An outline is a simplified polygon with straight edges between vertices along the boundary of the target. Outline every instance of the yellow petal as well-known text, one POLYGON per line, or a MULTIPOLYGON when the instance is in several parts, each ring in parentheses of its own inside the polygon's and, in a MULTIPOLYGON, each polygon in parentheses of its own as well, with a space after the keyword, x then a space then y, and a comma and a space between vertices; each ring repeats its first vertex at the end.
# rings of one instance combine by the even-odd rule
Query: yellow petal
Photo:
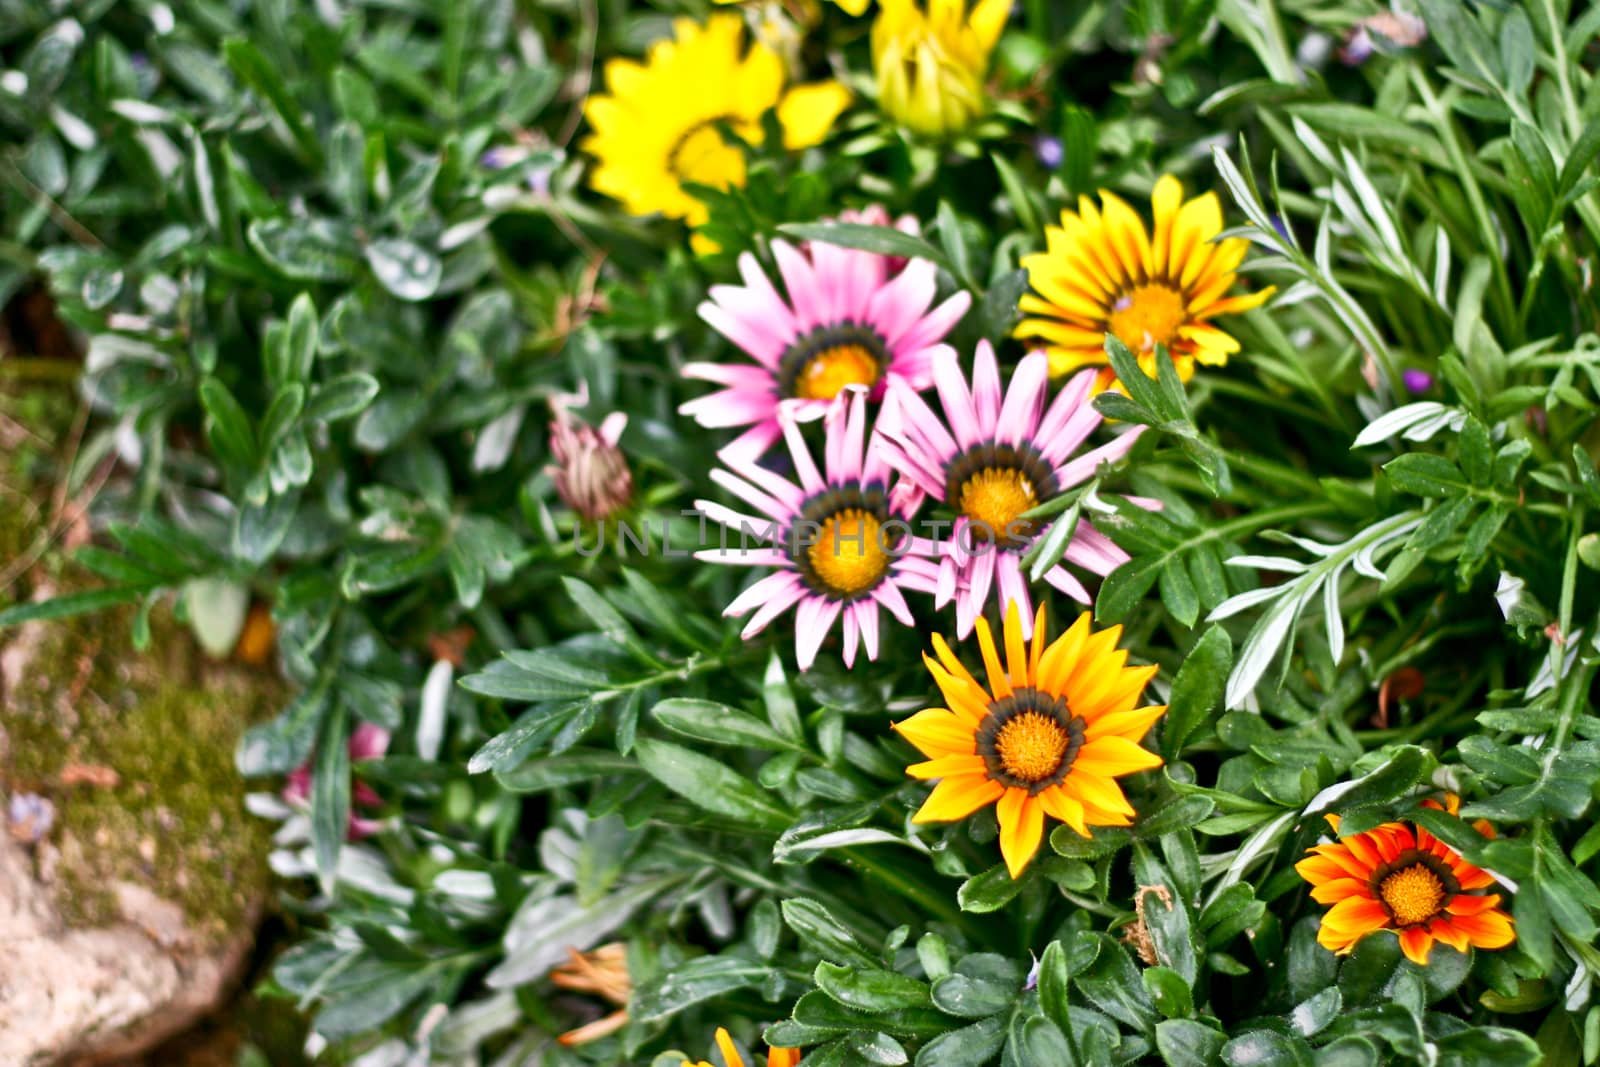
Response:
POLYGON ((973 755, 977 754, 975 734, 972 726, 964 724, 959 718, 944 708, 931 708, 922 711, 901 722, 893 724, 893 729, 930 757, 950 755, 973 755))
POLYGON ((989 684, 989 690, 996 701, 1012 695, 1013 690, 1003 669, 996 649, 991 630, 986 619, 980 616, 976 621, 976 630, 989 684))
POLYGON ((786 93, 778 107, 778 118, 784 130, 785 147, 792 150, 808 147, 820 143, 827 135, 836 120, 850 102, 850 92, 835 80, 793 87, 786 93))
POLYGON ((1020 609, 1017 601, 1009 601, 1006 613, 1003 630, 1010 681, 1014 688, 1022 688, 1031 684, 1027 668, 1028 661, 1021 628, 1020 609))
POLYGON ((1075 662, 1090 633, 1090 617, 1088 612, 1083 612, 1069 629, 1048 646, 1042 658, 1036 685, 1043 691, 1056 696, 1061 695, 1070 676, 1075 662))
POLYGON ((1122 737, 1108 736, 1087 742, 1078 753, 1073 765, 1073 771, 1114 778, 1161 766, 1164 761, 1159 756, 1122 737))
POLYGON ((975 726, 986 714, 988 703, 988 695, 974 682, 954 677, 944 670, 942 666, 925 658, 925 665, 948 702, 950 711, 975 726))
POLYGON ((908 766, 907 771, 908 775, 921 779, 929 779, 963 775, 980 774, 986 772, 986 765, 982 757, 977 755, 953 754, 908 766))
MULTIPOLYGON (((1152 726, 1167 710, 1166 706, 1160 705, 1106 714, 1089 720, 1085 733, 1086 740, 1090 741, 1107 736, 1117 736, 1136 743, 1142 739, 1152 726)), ((1150 671, 1154 672, 1155 668, 1151 666, 1150 671)))
POLYGON ((1081 836, 1088 838, 1093 836, 1087 824, 1085 810, 1081 802, 1058 787, 1049 787, 1042 791, 1038 798, 1047 813, 1069 826, 1081 836))

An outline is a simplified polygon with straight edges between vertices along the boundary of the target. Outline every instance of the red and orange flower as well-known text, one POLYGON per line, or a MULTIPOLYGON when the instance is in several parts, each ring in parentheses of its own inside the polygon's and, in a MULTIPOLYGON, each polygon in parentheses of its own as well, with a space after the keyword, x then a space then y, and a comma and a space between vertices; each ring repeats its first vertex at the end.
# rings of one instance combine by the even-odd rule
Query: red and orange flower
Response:
MULTIPOLYGON (((1500 894, 1477 892, 1494 885, 1494 876, 1471 864, 1420 826, 1397 821, 1311 848, 1295 870, 1313 886, 1311 897, 1319 903, 1333 905, 1323 917, 1318 934, 1318 943, 1339 954, 1348 954, 1363 937, 1381 930, 1395 931, 1404 955, 1419 965, 1426 965, 1436 940, 1465 953, 1470 948, 1499 949, 1515 940, 1511 916, 1499 908, 1500 894)), ((1448 794, 1444 807, 1430 799, 1424 806, 1457 814, 1460 798, 1448 794)), ((1487 822, 1481 820, 1473 826, 1486 836, 1494 836, 1487 822)), ((1339 818, 1330 814, 1327 819, 1338 832, 1339 818)))

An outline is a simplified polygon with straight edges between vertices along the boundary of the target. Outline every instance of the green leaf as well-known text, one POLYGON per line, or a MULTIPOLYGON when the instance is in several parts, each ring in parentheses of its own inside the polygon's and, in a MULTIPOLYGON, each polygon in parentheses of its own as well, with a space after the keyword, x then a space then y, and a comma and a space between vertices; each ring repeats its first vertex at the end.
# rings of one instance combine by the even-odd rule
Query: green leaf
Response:
POLYGON ((1005 864, 999 863, 980 874, 967 879, 958 890, 957 899, 962 910, 975 913, 987 913, 999 910, 1012 901, 1021 890, 1024 883, 1021 879, 1013 880, 1005 864))
POLYGON ((1319 793, 1305 808, 1306 815, 1317 815, 1332 811, 1351 811, 1355 809, 1387 804, 1408 793, 1434 763, 1433 754, 1415 745, 1402 745, 1393 749, 1381 763, 1356 779, 1331 786, 1319 793))
POLYGON ((594 625, 608 638, 617 644, 634 652, 647 662, 658 665, 659 663, 625 619, 604 597, 591 586, 577 578, 563 575, 562 582, 568 593, 594 625))
POLYGON ((1208 1067, 1217 1062, 1226 1039, 1224 1035, 1200 1022, 1186 1019, 1168 1019, 1156 1024, 1156 1047, 1168 1067, 1208 1067))
POLYGON ((1158 1011, 1169 1020, 1188 1017, 1194 1010, 1193 999, 1189 986, 1183 977, 1170 968, 1158 965, 1145 968, 1142 974, 1143 983, 1158 1011))
POLYGON ((635 754, 645 771, 668 788, 704 810, 750 824, 767 832, 778 833, 788 826, 793 816, 768 795, 720 761, 679 746, 653 739, 641 738, 636 742, 635 754))
POLYGON ((223 40, 222 51, 227 63, 246 84, 265 100, 283 121, 301 155, 314 164, 320 164, 322 154, 316 135, 307 122, 305 114, 290 93, 287 85, 279 71, 249 40, 238 37, 223 40))
POLYGON ((650 714, 674 732, 691 739, 717 745, 747 746, 776 751, 807 751, 803 747, 780 735, 765 723, 738 709, 709 700, 674 697, 657 703, 650 714))
POLYGON ((842 966, 823 961, 816 966, 813 977, 818 987, 839 1003, 857 1010, 869 1012, 887 1012, 906 1008, 927 1006, 931 1003, 929 987, 926 983, 894 972, 876 968, 842 966))
POLYGON ((242 470, 248 470, 256 465, 258 457, 256 440, 250 418, 226 385, 216 378, 207 378, 199 385, 199 399, 207 415, 206 434, 219 459, 226 465, 242 470))
POLYGON ((1425 453, 1407 453, 1384 465, 1383 469, 1395 487, 1402 491, 1425 497, 1443 497, 1469 491, 1471 487, 1461 470, 1453 463, 1442 457, 1425 453))
POLYGON ((874 968, 880 962, 863 949, 850 929, 817 901, 804 897, 798 897, 780 902, 780 908, 785 924, 808 946, 824 959, 834 962, 844 962, 874 968))
POLYGON ((311 787, 311 833, 319 884, 325 896, 334 892, 340 853, 346 838, 350 808, 350 760, 348 746, 347 710, 343 702, 335 702, 331 713, 325 717, 315 753, 311 787))
POLYGON ((1096 598, 1095 611, 1096 621, 1109 624, 1124 621, 1153 585, 1163 569, 1163 556, 1136 556, 1121 565, 1104 580, 1096 598))
POLYGON ((668 1018, 694 1005, 743 989, 759 986, 771 973, 771 965, 764 961, 755 961, 733 956, 702 956, 677 966, 655 978, 642 983, 634 991, 629 1003, 629 1017, 643 1024, 655 1023, 668 1018))
POLYGON ((1007 1054, 1026 1067, 1040 1067, 1071 1064, 1074 1058, 1061 1028, 1052 1020, 1038 1015, 1023 1015, 1019 1013, 1012 1017, 1007 1054))
POLYGON ((314 388, 307 401, 303 414, 307 421, 334 422, 352 417, 364 411, 377 396, 380 390, 379 382, 371 375, 364 372, 350 372, 332 379, 314 388))
POLYGON ((1046 948, 1039 961, 1037 986, 1040 1006, 1047 1016, 1061 1026, 1070 1027, 1070 963, 1067 951, 1060 941, 1052 941, 1046 948))
POLYGON ((437 254, 412 241, 395 238, 386 238, 372 242, 365 250, 366 261, 380 284, 397 298, 413 302, 424 300, 434 295, 443 276, 443 265, 437 254))
POLYGON ((266 218, 253 221, 246 230, 246 237, 252 249, 270 266, 285 277, 299 281, 326 282, 345 282, 354 278, 358 265, 358 247, 350 230, 343 224, 320 218, 266 218))
POLYGON ((139 600, 148 586, 112 586, 54 597, 47 600, 28 602, 15 605, 0 612, 0 628, 22 625, 28 622, 53 620, 101 610, 139 600))
POLYGON ((1174 679, 1169 699, 1169 706, 1161 736, 1163 754, 1169 761, 1178 759, 1185 744, 1210 718, 1221 702, 1232 665, 1233 651, 1230 637, 1221 625, 1213 625, 1192 648, 1174 679))
POLYGON ((844 222, 825 222, 821 223, 789 223, 778 228, 783 235, 803 241, 817 241, 896 257, 928 259, 954 276, 960 275, 941 251, 920 237, 905 233, 893 227, 844 222))
POLYGON ((1221 1061, 1231 1067, 1311 1067, 1312 1059, 1311 1049, 1304 1041, 1266 1030, 1250 1030, 1228 1041, 1221 1051, 1221 1061))
POLYGON ((983 1067, 999 1054, 1005 1042, 1006 1022, 1003 1016, 996 1015, 958 1030, 948 1032, 932 1040, 919 1051, 915 1060, 916 1067, 983 1067))

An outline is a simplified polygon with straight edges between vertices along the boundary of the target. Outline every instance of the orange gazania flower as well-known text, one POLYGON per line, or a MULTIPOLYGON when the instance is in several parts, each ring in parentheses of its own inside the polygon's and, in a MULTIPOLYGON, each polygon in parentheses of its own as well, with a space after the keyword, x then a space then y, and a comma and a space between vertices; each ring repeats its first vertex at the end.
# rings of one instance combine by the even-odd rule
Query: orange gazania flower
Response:
MULTIPOLYGON (((718 1028, 715 1034, 715 1040, 725 1062, 725 1067, 746 1067, 744 1059, 725 1028, 718 1028)), ((797 1067, 801 1058, 801 1050, 770 1048, 767 1059, 767 1067, 797 1067)), ((709 1062, 701 1061, 698 1065, 686 1059, 681 1067, 714 1067, 709 1062)))
MULTIPOLYGON (((1363 937, 1380 930, 1395 931, 1404 954, 1418 965, 1426 965, 1435 939, 1465 953, 1470 948, 1499 949, 1515 940, 1511 916, 1499 909, 1500 895, 1475 893, 1494 884, 1493 876, 1471 864, 1420 826, 1397 821, 1308 849, 1309 854, 1295 868, 1312 886, 1312 899, 1332 906, 1323 917, 1318 934, 1318 943, 1339 954, 1348 954, 1363 937)), ((1445 807, 1431 800, 1422 806, 1458 813, 1460 798, 1448 794, 1445 807)), ((1494 836, 1487 823, 1480 820, 1474 827, 1487 836, 1494 836)), ((1327 818, 1337 833, 1339 818, 1330 814, 1327 818)))
POLYGON ((937 634, 933 638, 938 660, 923 656, 949 707, 926 709, 893 727, 931 759, 907 768, 910 776, 940 780, 912 821, 921 822, 961 820, 986 804, 997 803, 1001 852, 1014 879, 1024 871, 1040 847, 1046 813, 1088 838, 1091 826, 1128 826, 1135 813, 1115 779, 1162 765, 1162 759, 1138 744, 1166 706, 1134 707, 1157 667, 1124 667, 1128 652, 1116 648, 1122 626, 1095 633, 1085 612, 1069 630, 1047 646, 1045 606, 1039 607, 1029 648, 1024 642, 1018 606, 1013 600, 1005 617, 1004 640, 1009 669, 1003 667, 986 620, 977 619, 977 633, 989 687, 980 684, 937 634))

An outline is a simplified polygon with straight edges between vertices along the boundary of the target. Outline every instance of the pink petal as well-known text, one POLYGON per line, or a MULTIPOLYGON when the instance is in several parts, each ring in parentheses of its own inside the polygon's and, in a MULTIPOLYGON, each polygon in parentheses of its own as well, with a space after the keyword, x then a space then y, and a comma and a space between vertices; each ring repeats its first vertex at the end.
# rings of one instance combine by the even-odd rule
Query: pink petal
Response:
POLYGON ((769 368, 777 365, 785 347, 773 333, 757 328, 750 321, 732 313, 712 301, 704 301, 697 309, 699 316, 714 329, 758 361, 769 368))
POLYGON ((1090 604, 1092 599, 1088 591, 1079 580, 1072 575, 1064 568, 1058 565, 1045 573, 1044 579, 1047 583, 1079 602, 1085 604, 1090 604))
POLYGON ((973 403, 981 433, 985 439, 994 435, 1002 401, 1002 394, 997 361, 992 345, 985 339, 976 346, 974 371, 972 379, 973 403))
POLYGON ((801 332, 808 332, 817 326, 825 323, 826 300, 809 261, 803 254, 785 241, 772 241, 772 250, 781 274, 801 332))
POLYGON ((943 408, 958 445, 964 450, 973 447, 984 439, 974 404, 954 350, 948 348, 933 360, 933 373, 936 387, 943 408))
POLYGON ((765 604, 749 619, 741 632, 741 638, 749 639, 762 630, 778 615, 785 611, 809 591, 803 581, 797 574, 790 572, 782 576, 790 579, 790 583, 770 595, 765 604))
POLYGON ((714 469, 710 475, 712 481, 773 519, 782 521, 794 511, 767 493, 734 474, 722 469, 714 469))
POLYGON ((842 613, 843 642, 842 655, 843 662, 847 668, 853 667, 856 651, 860 635, 856 615, 854 610, 855 604, 844 606, 842 613))
POLYGON ((894 349, 899 352, 912 352, 942 340, 957 325, 971 306, 971 294, 964 289, 954 294, 920 319, 902 336, 896 339, 894 349))
POLYGON ((796 649, 797 663, 801 671, 810 670, 821 644, 841 611, 841 602, 814 595, 801 602, 796 619, 796 649))
MULTIPOLYGON (((887 581, 879 584, 873 591, 872 599, 889 611, 898 621, 907 626, 915 626, 915 620, 903 596, 893 581, 887 581)), ((874 616, 874 629, 876 630, 876 616, 874 616)))
POLYGON ((936 294, 936 267, 926 260, 913 260, 898 276, 874 294, 868 305, 868 321, 883 339, 891 354, 902 347, 902 338, 915 327, 936 294))
POLYGON ((872 599, 861 599, 851 605, 868 659, 873 661, 877 660, 879 645, 879 610, 877 602, 872 599))
POLYGON ((1024 357, 1012 375, 999 418, 996 437, 999 441, 1015 445, 1032 441, 1043 407, 1048 379, 1048 356, 1040 351, 1024 357))
POLYGON ((1124 432, 1111 442, 1079 455, 1068 463, 1058 468, 1055 472, 1059 488, 1064 489, 1069 488, 1088 478, 1103 463, 1115 461, 1127 453, 1137 441, 1145 427, 1139 426, 1124 432))

